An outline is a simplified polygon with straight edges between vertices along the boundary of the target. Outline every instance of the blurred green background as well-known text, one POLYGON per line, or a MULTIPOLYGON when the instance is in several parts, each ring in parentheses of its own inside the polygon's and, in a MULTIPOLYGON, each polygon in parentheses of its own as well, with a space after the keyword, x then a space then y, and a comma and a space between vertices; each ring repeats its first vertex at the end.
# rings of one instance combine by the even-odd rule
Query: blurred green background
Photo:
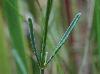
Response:
MULTIPOLYGON (((47 38, 46 51, 49 52, 47 57, 49 57, 53 52, 52 48, 53 49, 56 45, 58 42, 60 38, 64 33, 66 29, 70 24, 76 13, 81 12, 82 14, 77 26, 75 28, 73 32, 70 36, 68 40, 57 54, 55 58, 50 63, 45 70, 44 74, 99 74, 100 72, 100 0, 53 0, 53 3, 51 13, 49 17, 48 31, 47 38)), ((41 50, 42 35, 42 32, 43 24, 46 12, 47 4, 47 0, 0 0, 0 74, 39 74, 39 68, 34 54, 32 51, 30 42, 29 29, 28 22, 28 18, 32 18, 33 24, 33 28, 34 30, 36 47, 40 50, 41 50)))

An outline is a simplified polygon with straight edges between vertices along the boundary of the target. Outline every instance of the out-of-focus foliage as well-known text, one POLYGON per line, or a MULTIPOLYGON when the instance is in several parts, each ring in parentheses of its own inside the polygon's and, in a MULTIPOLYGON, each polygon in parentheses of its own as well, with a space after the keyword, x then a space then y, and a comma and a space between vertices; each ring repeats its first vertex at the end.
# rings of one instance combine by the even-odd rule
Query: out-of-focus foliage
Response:
POLYGON ((11 69, 12 66, 10 66, 11 62, 10 64, 11 60, 10 62, 9 57, 8 48, 6 46, 6 39, 5 34, 4 27, 3 23, 4 25, 3 20, 2 11, 0 9, 0 74, 12 74, 11 71, 12 67, 11 69))

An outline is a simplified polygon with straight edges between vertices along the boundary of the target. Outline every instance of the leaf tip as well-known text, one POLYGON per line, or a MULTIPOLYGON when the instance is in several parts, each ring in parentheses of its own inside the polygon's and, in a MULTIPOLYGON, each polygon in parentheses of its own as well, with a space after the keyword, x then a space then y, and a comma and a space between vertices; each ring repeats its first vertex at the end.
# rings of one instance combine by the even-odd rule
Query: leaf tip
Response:
POLYGON ((83 13, 79 12, 75 15, 77 16, 81 16, 82 14, 83 13))

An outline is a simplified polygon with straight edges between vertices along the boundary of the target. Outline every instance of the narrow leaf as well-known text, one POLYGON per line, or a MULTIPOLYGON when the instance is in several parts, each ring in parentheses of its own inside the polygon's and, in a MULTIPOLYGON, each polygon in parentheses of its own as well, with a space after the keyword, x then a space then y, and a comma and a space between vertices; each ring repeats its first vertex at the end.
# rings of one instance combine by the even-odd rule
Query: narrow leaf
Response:
POLYGON ((47 8, 45 20, 45 23, 43 31, 43 40, 42 45, 42 49, 45 49, 46 43, 47 34, 48 30, 48 23, 51 10, 52 6, 52 0, 48 0, 47 4, 47 8))
MULTIPOLYGON (((20 12, 18 6, 19 1, 18 3, 18 1, 20 0, 3 0, 4 9, 3 7, 3 9, 5 14, 4 14, 7 20, 8 28, 10 35, 12 43, 12 47, 16 49, 15 50, 19 53, 18 54, 23 62, 24 65, 28 73, 29 71, 28 72, 29 68, 29 64, 27 63, 29 60, 29 59, 26 54, 25 51, 26 53, 25 49, 27 48, 25 45, 25 39, 22 27, 22 21, 20 16, 18 16, 17 11, 19 13, 20 12), (12 4, 14 7, 13 9, 11 5, 12 4), (12 3, 10 4, 9 1, 10 2, 12 3)), ((17 72, 18 74, 22 74, 21 69, 20 71, 19 64, 18 66, 16 62, 17 72)))
POLYGON ((11 62, 9 59, 8 54, 9 56, 8 50, 6 46, 6 42, 4 30, 4 25, 3 21, 2 17, 3 19, 2 14, 0 9, 0 74, 12 74, 11 71, 11 67, 13 66, 10 66, 10 62, 11 62))
POLYGON ((27 74, 27 71, 23 62, 21 58, 15 48, 14 50, 13 48, 12 52, 17 64, 18 64, 20 69, 22 73, 23 74, 27 74))
POLYGON ((81 13, 77 13, 79 14, 76 14, 75 18, 73 20, 70 25, 67 29, 63 36, 61 38, 59 42, 54 50, 54 52, 47 62, 46 65, 52 60, 57 53, 61 47, 65 42, 68 38, 69 36, 69 35, 77 24, 78 21, 81 15, 81 13))
POLYGON ((48 0, 47 3, 47 7, 45 19, 45 24, 43 29, 43 33, 42 46, 41 59, 43 65, 44 65, 45 59, 45 50, 47 37, 48 27, 49 18, 52 6, 52 4, 53 0, 48 0))
POLYGON ((34 35, 33 26, 32 19, 30 18, 28 19, 29 25, 30 35, 30 39, 32 46, 33 51, 35 54, 38 62, 39 64, 39 60, 38 53, 37 51, 38 51, 35 45, 35 39, 34 35))

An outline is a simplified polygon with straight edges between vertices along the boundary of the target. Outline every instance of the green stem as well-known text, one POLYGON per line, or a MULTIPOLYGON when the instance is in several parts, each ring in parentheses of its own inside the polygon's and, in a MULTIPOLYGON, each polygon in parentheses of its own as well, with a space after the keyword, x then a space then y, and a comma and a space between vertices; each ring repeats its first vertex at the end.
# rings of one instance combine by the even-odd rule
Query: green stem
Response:
POLYGON ((33 52, 34 52, 38 62, 39 65, 40 63, 38 54, 37 50, 38 51, 35 45, 35 39, 34 35, 33 26, 32 19, 30 17, 28 20, 29 24, 30 34, 30 39, 32 46, 33 52))
POLYGON ((44 74, 44 69, 40 69, 40 74, 44 74))
POLYGON ((68 38, 70 34, 76 25, 81 15, 81 13, 78 13, 78 15, 77 13, 75 17, 68 28, 58 43, 55 49, 54 48, 54 52, 45 65, 46 66, 54 57, 60 49, 65 42, 68 38))
POLYGON ((45 19, 45 23, 43 24, 45 24, 43 28, 43 33, 42 44, 41 57, 41 61, 42 67, 44 67, 45 57, 45 50, 47 37, 48 28, 48 24, 51 10, 52 8, 52 4, 53 0, 48 0, 47 3, 47 7, 45 19))

